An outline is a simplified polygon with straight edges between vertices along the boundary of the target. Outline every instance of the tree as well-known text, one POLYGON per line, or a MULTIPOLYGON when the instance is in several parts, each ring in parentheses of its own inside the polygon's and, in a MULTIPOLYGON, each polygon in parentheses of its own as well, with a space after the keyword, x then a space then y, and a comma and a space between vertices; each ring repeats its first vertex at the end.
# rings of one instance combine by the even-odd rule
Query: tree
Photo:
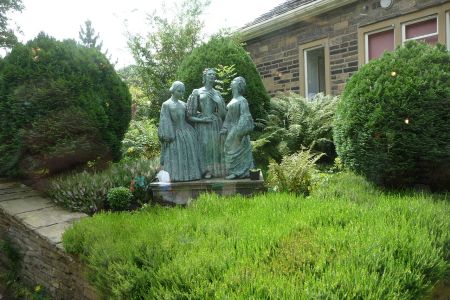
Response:
POLYGON ((169 96, 168 89, 175 78, 177 70, 183 59, 199 44, 201 37, 201 31, 203 27, 203 22, 199 21, 199 17, 202 13, 203 9, 209 4, 209 0, 186 0, 182 3, 180 8, 176 7, 170 10, 164 7, 159 12, 155 11, 148 16, 149 26, 150 30, 146 36, 136 35, 130 35, 129 40, 129 46, 136 61, 137 65, 137 71, 141 80, 142 87, 150 101, 150 118, 159 119, 159 110, 162 102, 166 100, 169 96), (172 16, 171 18, 160 16, 172 16))
POLYGON ((127 84, 132 97, 132 119, 138 121, 144 120, 148 120, 149 116, 149 101, 142 89, 141 81, 139 75, 137 71, 137 66, 133 65, 129 65, 117 71, 118 75, 121 76, 122 80, 127 84))
POLYGON ((0 0, 0 48, 4 47, 9 48, 14 45, 18 41, 12 29, 8 28, 9 19, 6 15, 7 12, 14 11, 21 11, 23 8, 22 0, 0 0))
POLYGON ((86 20, 84 25, 86 26, 84 28, 80 25, 79 38, 82 44, 83 45, 89 48, 94 48, 100 51, 102 47, 103 43, 99 39, 99 34, 94 31, 96 30, 92 27, 92 23, 90 20, 86 20))

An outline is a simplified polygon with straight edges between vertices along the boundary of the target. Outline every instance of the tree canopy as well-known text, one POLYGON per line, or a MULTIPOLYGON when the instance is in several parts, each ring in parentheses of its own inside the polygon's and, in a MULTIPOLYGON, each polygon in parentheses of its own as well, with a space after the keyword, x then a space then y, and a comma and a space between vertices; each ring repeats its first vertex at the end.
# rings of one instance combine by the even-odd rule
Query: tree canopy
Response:
POLYGON ((203 10, 209 4, 209 0, 185 0, 180 7, 169 9, 164 7, 159 11, 155 11, 148 16, 148 23, 149 31, 146 36, 138 35, 130 35, 129 40, 129 46, 136 61, 137 65, 137 71, 141 80, 141 87, 151 102, 150 117, 158 119, 159 115, 159 110, 161 103, 169 97, 168 89, 175 78, 177 70, 183 59, 200 43, 201 37, 201 31, 203 27, 203 22, 198 20, 203 10))
POLYGON ((80 25, 79 38, 82 44, 83 45, 89 48, 94 48, 100 51, 102 47, 103 43, 99 39, 99 35, 92 26, 92 22, 90 20, 86 20, 84 24, 84 27, 80 25))
POLYGON ((12 11, 20 11, 23 9, 23 5, 22 0, 0 0, 0 48, 6 47, 9 48, 14 45, 17 41, 16 37, 13 30, 9 26, 9 19, 6 14, 12 11))

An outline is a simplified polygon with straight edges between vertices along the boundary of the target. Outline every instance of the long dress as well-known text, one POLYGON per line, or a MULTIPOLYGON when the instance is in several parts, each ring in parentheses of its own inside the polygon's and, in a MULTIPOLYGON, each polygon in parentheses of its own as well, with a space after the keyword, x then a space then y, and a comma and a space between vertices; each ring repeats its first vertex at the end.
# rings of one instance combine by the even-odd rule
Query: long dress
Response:
POLYGON ((223 127, 227 129, 227 135, 224 146, 226 168, 228 175, 234 174, 238 178, 244 178, 249 176, 249 170, 254 168, 254 164, 249 134, 253 130, 254 126, 253 120, 249 110, 248 102, 244 97, 240 96, 235 99, 234 98, 227 104, 227 113, 223 127))
POLYGON ((160 115, 160 124, 158 130, 158 135, 162 145, 160 160, 161 165, 163 166, 164 170, 168 172, 172 181, 189 181, 201 179, 196 132, 191 125, 186 122, 186 104, 181 101, 174 101, 171 98, 162 104, 160 115))
POLYGON ((197 90, 194 90, 188 100, 188 115, 198 118, 208 117, 212 118, 212 122, 205 123, 201 122, 194 122, 194 127, 197 133, 199 148, 200 167, 202 175, 209 173, 214 177, 223 177, 225 174, 225 168, 223 148, 223 140, 219 132, 222 127, 223 119, 219 112, 220 110, 225 111, 225 103, 219 92, 213 89, 208 92, 204 87, 197 90))

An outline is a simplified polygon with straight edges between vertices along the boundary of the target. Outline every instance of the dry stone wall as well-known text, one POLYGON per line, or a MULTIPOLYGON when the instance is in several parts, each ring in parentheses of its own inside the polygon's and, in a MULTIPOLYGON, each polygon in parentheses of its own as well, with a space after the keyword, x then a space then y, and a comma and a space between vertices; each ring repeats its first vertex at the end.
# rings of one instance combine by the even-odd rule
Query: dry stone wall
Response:
MULTIPOLYGON (((6 239, 11 242, 13 247, 18 250, 21 258, 18 272, 22 281, 31 287, 38 285, 43 286, 53 299, 71 299, 90 300, 99 298, 97 292, 85 279, 86 267, 74 257, 66 253, 62 247, 61 240, 63 232, 75 221, 87 216, 85 214, 69 212, 56 206, 33 190, 18 183, 7 182, 0 180, 0 239, 6 239)), ((5 255, 0 255, 0 264, 7 268, 12 263, 5 255)))

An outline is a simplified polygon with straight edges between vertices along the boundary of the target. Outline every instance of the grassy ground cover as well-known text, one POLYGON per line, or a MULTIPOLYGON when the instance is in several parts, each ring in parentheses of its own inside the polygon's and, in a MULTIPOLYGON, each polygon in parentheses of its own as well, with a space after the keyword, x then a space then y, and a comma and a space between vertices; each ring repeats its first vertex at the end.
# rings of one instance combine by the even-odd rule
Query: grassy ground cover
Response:
POLYGON ((425 296, 435 283, 449 274, 450 222, 449 216, 450 206, 447 196, 422 193, 384 193, 374 188, 361 178, 351 174, 344 173, 330 176, 307 198, 284 194, 271 193, 248 199, 239 197, 223 198, 207 194, 187 208, 148 207, 135 213, 105 213, 83 220, 64 234, 64 246, 67 251, 77 254, 91 267, 90 280, 107 298, 126 299, 384 299, 415 299, 425 296))

